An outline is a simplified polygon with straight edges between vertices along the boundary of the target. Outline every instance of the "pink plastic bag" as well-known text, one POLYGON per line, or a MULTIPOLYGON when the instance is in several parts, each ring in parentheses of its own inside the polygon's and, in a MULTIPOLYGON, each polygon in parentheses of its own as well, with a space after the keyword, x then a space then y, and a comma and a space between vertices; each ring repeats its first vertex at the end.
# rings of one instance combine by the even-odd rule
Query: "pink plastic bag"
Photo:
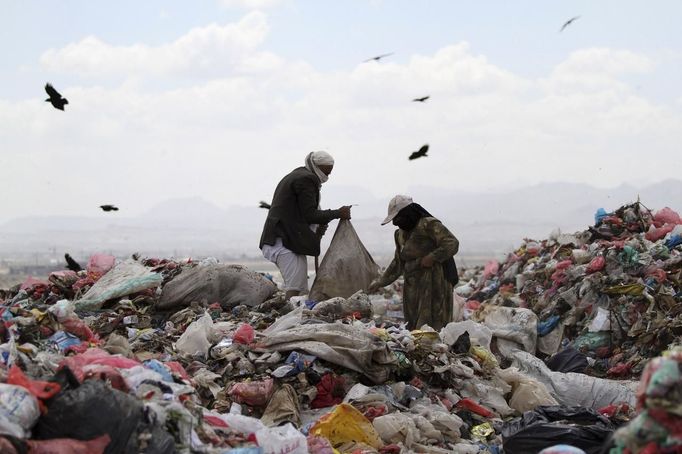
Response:
POLYGON ((265 406, 273 392, 274 384, 272 379, 265 379, 267 380, 249 382, 235 383, 228 392, 231 398, 238 403, 243 403, 254 406, 265 406))
POLYGON ((64 358, 59 364, 59 368, 68 367, 74 374, 79 381, 83 381, 87 371, 84 371, 85 366, 92 365, 102 365, 111 366, 117 368, 127 369, 141 365, 137 361, 118 355, 112 355, 105 351, 97 348, 91 348, 83 353, 64 358))
POLYGON ((654 221, 660 225, 668 224, 672 224, 674 225, 678 224, 682 224, 682 220, 677 212, 668 207, 663 208, 654 214, 654 221))
POLYGON ((26 290, 30 289, 34 287, 44 287, 46 288, 49 284, 46 282, 29 276, 20 286, 20 290, 26 290))
POLYGON ((499 268, 499 264, 496 260, 492 260, 488 262, 487 262, 485 266, 484 265, 483 278, 486 279, 490 277, 498 273, 499 268))
POLYGON ((587 267, 587 273, 593 273, 597 271, 599 271, 603 269, 605 265, 605 258, 602 256, 597 256, 591 260, 587 267))
POLYGON ((652 224, 649 229, 645 234, 645 238, 650 241, 657 241, 663 238, 670 232, 675 228, 675 224, 669 223, 657 228, 652 224))
POLYGON ((101 254, 95 254, 90 257, 87 267, 88 274, 93 274, 100 277, 107 273, 111 269, 115 266, 115 257, 111 255, 101 254))
POLYGON ((255 336, 255 332, 253 328, 248 324, 242 324, 235 332, 232 340, 236 343, 247 345, 253 343, 255 336))
POLYGON ((28 454, 103 454, 106 448, 111 441, 109 434, 105 434, 96 438, 87 441, 65 438, 60 438, 45 440, 27 440, 28 454))

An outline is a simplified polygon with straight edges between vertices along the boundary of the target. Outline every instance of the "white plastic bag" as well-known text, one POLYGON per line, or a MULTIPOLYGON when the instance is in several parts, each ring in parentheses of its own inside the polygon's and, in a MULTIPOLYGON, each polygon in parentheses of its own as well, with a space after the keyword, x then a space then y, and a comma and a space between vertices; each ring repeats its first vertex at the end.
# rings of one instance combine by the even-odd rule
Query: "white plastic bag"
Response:
POLYGON ((610 331, 610 311, 599 306, 597 313, 588 328, 589 332, 610 331))
POLYGON ((484 325, 470 320, 459 322, 451 322, 441 329, 440 334, 441 340, 451 347, 456 341, 465 331, 469 333, 470 339, 471 342, 479 345, 489 350, 492 337, 492 331, 484 325))
POLYGON ((40 412, 37 400, 28 390, 20 386, 0 383, 0 434, 10 435, 19 438, 28 438, 30 434, 30 430, 40 416, 40 412))
POLYGON ((176 349, 182 353, 193 356, 198 355, 206 356, 211 345, 208 338, 212 331, 213 327, 213 322, 211 317, 206 311, 203 316, 191 323, 176 343, 176 349))
POLYGON ((290 422, 285 425, 278 427, 262 429, 256 432, 256 437, 258 444, 263 450, 263 454, 308 454, 307 441, 306 437, 294 427, 290 422))

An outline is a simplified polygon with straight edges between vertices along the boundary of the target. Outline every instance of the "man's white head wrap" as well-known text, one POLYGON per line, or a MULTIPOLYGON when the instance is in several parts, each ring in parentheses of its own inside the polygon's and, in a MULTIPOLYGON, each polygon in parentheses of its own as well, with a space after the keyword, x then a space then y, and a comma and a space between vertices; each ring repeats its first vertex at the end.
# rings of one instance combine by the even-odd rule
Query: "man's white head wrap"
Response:
POLYGON ((305 167, 316 175, 320 180, 322 184, 328 181, 328 176, 321 171, 318 166, 323 165, 334 165, 334 158, 328 153, 324 151, 316 151, 308 154, 305 160, 305 167))

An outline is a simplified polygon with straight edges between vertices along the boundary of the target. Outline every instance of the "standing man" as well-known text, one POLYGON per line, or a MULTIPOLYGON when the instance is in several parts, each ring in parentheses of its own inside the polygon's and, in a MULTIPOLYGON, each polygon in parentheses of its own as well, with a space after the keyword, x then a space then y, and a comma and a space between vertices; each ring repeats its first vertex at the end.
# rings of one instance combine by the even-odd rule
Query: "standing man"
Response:
POLYGON ((260 247, 265 258, 276 264, 282 275, 286 299, 308 292, 307 277, 307 256, 318 256, 320 252, 320 241, 326 230, 330 221, 334 219, 351 219, 350 206, 344 206, 336 210, 323 210, 319 208, 321 184, 326 182, 333 168, 334 158, 324 151, 310 152, 305 159, 305 165, 295 169, 283 178, 276 187, 260 241, 260 247))

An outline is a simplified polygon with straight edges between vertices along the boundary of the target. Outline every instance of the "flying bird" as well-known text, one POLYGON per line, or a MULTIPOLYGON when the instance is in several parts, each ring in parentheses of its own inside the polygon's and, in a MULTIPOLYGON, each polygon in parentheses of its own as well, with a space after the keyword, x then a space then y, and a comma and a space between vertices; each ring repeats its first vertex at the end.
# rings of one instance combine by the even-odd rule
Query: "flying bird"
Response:
POLYGON ((49 82, 45 86, 45 90, 49 96, 44 102, 50 102, 54 108, 64 111, 64 105, 68 104, 68 100, 61 95, 49 82))
POLYGON ((569 20, 564 23, 560 30, 561 33, 565 28, 571 24, 576 20, 580 18, 582 16, 576 16, 569 19, 569 20))
POLYGON ((424 144, 419 150, 414 152, 409 156, 408 160, 413 160, 422 157, 427 157, 427 152, 429 148, 429 144, 424 144))
POLYGON ((268 209, 268 211, 271 207, 271 205, 264 201, 260 201, 259 204, 259 208, 268 209))
POLYGON ((431 97, 427 95, 427 96, 422 97, 418 98, 415 98, 411 101, 416 102, 424 102, 430 98, 431 97))
POLYGON ((378 61, 383 58, 386 57, 393 55, 393 53, 388 53, 386 54, 382 54, 363 61, 365 62, 374 61, 378 61))
POLYGON ((115 206, 110 204, 106 204, 100 206, 101 209, 106 212, 112 211, 116 211, 120 210, 115 206))
POLYGON ((66 252, 64 256, 67 263, 67 268, 72 271, 77 272, 82 271, 82 267, 67 253, 66 252))

